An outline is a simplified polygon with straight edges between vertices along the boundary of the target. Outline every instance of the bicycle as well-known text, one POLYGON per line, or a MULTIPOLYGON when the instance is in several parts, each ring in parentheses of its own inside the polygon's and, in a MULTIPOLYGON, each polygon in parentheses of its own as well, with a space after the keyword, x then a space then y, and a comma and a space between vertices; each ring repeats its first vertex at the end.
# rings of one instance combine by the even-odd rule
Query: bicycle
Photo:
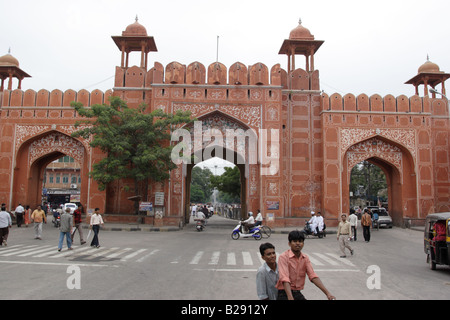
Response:
POLYGON ((270 227, 266 225, 261 225, 260 230, 262 237, 263 238, 269 238, 271 235, 272 231, 270 227))

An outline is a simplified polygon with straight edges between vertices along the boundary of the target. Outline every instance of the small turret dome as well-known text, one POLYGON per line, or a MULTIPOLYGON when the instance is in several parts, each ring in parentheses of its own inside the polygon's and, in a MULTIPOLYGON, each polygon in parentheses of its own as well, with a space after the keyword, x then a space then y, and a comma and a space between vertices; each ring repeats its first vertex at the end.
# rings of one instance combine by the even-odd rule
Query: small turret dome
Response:
POLYGON ((438 65, 428 60, 423 64, 423 65, 419 67, 418 72, 419 73, 441 73, 440 68, 438 65))
POLYGON ((299 24, 299 25, 290 32, 289 40, 314 40, 314 37, 308 29, 302 26, 302 23, 300 19, 299 24))
POLYGON ((138 22, 138 18, 136 15, 136 21, 128 26, 127 26, 126 30, 122 32, 122 36, 148 36, 147 32, 145 27, 138 22))
POLYGON ((14 66, 19 67, 19 61, 9 53, 1 57, 0 58, 0 66, 14 66))

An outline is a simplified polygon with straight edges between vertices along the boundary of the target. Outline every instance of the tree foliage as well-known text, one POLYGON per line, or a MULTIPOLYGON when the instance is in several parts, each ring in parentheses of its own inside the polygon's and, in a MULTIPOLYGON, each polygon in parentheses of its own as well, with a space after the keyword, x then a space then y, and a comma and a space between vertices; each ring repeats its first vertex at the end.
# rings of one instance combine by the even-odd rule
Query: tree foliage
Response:
POLYGON ((351 175, 350 191, 352 191, 355 196, 358 196, 372 201, 376 201, 380 191, 387 189, 387 184, 386 177, 381 168, 367 161, 364 161, 352 168, 351 175))
POLYGON ((108 184, 116 180, 125 179, 132 179, 135 183, 135 194, 138 195, 139 191, 138 184, 142 182, 147 185, 149 179, 159 182, 169 179, 170 170, 177 167, 171 160, 171 152, 173 147, 170 143, 171 133, 179 125, 192 122, 190 118, 190 112, 178 112, 174 114, 167 114, 159 109, 152 112, 146 112, 146 105, 141 105, 138 109, 128 107, 126 102, 117 97, 110 97, 110 105, 98 104, 88 108, 84 107, 81 103, 72 102, 72 106, 85 120, 79 121, 74 125, 81 129, 71 135, 75 137, 81 137, 85 139, 91 139, 90 146, 102 150, 106 156, 93 165, 93 169, 90 173, 91 177, 98 182, 100 190, 104 190, 108 184))
POLYGON ((212 176, 212 172, 207 168, 202 169, 201 167, 195 166, 192 170, 191 178, 190 201, 196 203, 206 203, 210 201, 213 190, 210 180, 212 176))
POLYGON ((241 179, 239 167, 235 166, 233 168, 229 167, 225 167, 225 172, 220 176, 211 176, 211 182, 212 186, 217 188, 220 191, 228 194, 234 198, 240 198, 241 188, 241 179))

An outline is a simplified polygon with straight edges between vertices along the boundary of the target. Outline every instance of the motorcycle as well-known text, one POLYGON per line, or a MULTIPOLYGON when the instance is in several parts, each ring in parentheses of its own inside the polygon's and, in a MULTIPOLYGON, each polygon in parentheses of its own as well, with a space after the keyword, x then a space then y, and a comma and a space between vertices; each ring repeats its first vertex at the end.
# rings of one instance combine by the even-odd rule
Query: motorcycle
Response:
POLYGON ((233 240, 236 240, 240 238, 240 237, 247 238, 253 237, 256 240, 261 240, 262 238, 261 232, 260 231, 260 227, 262 226, 255 226, 250 229, 248 233, 244 233, 242 230, 242 226, 243 227, 241 222, 239 222, 239 224, 234 228, 232 233, 231 236, 233 240))
POLYGON ((206 221, 202 219, 194 219, 195 222, 196 220, 196 230, 199 232, 203 231, 203 229, 204 229, 206 225, 206 221))
POLYGON ((309 222, 310 221, 307 221, 303 231, 305 235, 309 235, 316 236, 319 238, 321 238, 326 237, 325 228, 325 224, 322 231, 319 231, 317 226, 316 228, 316 232, 315 233, 311 230, 311 226, 309 222))
POLYGON ((53 218, 52 222, 55 228, 59 228, 60 226, 60 219, 61 221, 60 215, 54 208, 53 210, 53 218))

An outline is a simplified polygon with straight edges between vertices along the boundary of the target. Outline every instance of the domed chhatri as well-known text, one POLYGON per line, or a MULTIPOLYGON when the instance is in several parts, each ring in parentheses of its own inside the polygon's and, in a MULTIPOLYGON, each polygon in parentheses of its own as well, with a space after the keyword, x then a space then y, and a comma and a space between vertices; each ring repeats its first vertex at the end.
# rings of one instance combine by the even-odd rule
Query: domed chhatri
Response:
MULTIPOLYGON (((415 94, 419 96, 419 86, 422 85, 424 86, 424 96, 429 96, 429 88, 435 89, 437 85, 441 84, 442 88, 441 90, 444 95, 446 94, 445 86, 444 82, 450 78, 450 74, 443 72, 437 64, 430 61, 427 55, 427 61, 418 68, 418 72, 416 76, 406 82, 405 84, 411 84, 415 86, 415 94)), ((437 96, 433 93, 433 98, 437 96)))
POLYGON ((126 27, 125 31, 123 31, 121 36, 112 36, 112 38, 116 44, 118 48, 122 51, 121 66, 123 68, 128 68, 128 59, 129 53, 134 51, 141 52, 141 60, 140 67, 146 69, 148 64, 148 53, 158 51, 153 37, 148 36, 146 28, 138 22, 138 18, 136 15, 135 22, 131 24, 126 27))
POLYGON ((315 71, 314 62, 314 55, 316 52, 324 42, 324 41, 315 40, 315 38, 308 29, 303 26, 301 19, 300 19, 297 27, 291 30, 289 37, 289 39, 285 39, 279 51, 279 54, 287 55, 288 59, 288 74, 296 69, 295 64, 295 55, 301 55, 305 56, 306 60, 306 64, 305 69, 307 72, 311 72, 315 71))
POLYGON ((19 66, 19 62, 16 58, 11 55, 11 50, 9 49, 6 55, 0 57, 0 77, 1 81, 0 86, 0 92, 4 91, 5 87, 5 79, 9 79, 7 90, 12 90, 12 79, 17 77, 18 81, 18 89, 21 89, 21 84, 23 79, 27 77, 32 77, 22 70, 21 70, 19 66))

